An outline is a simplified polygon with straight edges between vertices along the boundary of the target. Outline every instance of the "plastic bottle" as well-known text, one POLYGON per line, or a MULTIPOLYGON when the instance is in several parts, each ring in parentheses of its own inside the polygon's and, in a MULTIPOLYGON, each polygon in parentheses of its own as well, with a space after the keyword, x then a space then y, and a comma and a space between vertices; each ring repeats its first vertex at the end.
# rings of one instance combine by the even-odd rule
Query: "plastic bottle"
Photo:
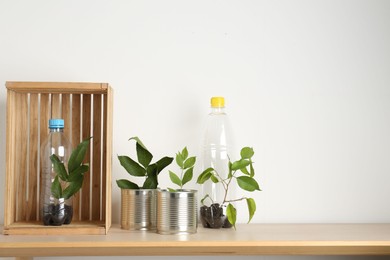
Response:
MULTIPOLYGON (((228 165, 229 159, 233 160, 232 156, 234 143, 233 142, 233 136, 228 116, 225 111, 225 101, 223 97, 211 97, 211 111, 207 117, 205 129, 202 144, 202 166, 203 170, 212 167, 218 174, 221 178, 226 179, 228 175, 229 169, 228 165)), ((207 195, 210 196, 202 202, 205 206, 218 208, 218 214, 223 214, 224 209, 220 208, 224 199, 225 191, 221 183, 213 183, 211 180, 202 184, 202 193, 201 200, 207 195)), ((201 220, 204 227, 219 228, 223 226, 223 223, 212 223, 216 220, 209 220, 206 226, 202 218, 202 214, 205 214, 204 210, 211 210, 204 207, 201 210, 201 220)), ((229 187, 228 199, 235 194, 234 187, 229 187)), ((206 213, 213 215, 216 217, 214 211, 206 213)))
MULTIPOLYGON (((64 134, 64 119, 49 119, 49 129, 50 131, 48 137, 43 142, 41 146, 40 161, 41 159, 41 174, 40 197, 41 218, 44 225, 54 225, 56 226, 64 224, 68 224, 71 222, 73 214, 72 203, 72 198, 65 200, 62 198, 57 199, 53 195, 51 191, 52 184, 56 175, 51 162, 50 157, 52 154, 56 154, 60 161, 64 163, 66 170, 67 168, 67 164, 71 153, 72 145, 64 134)), ((61 184, 63 190, 65 187, 64 183, 61 184)))

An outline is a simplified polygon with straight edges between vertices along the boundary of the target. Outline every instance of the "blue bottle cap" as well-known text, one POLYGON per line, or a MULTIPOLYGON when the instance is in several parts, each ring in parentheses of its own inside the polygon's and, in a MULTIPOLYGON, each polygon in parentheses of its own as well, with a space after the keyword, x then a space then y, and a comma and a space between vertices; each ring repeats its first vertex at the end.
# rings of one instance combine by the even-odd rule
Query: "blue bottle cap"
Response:
POLYGON ((62 119, 49 119, 49 128, 53 129, 54 128, 64 128, 64 120, 62 119))

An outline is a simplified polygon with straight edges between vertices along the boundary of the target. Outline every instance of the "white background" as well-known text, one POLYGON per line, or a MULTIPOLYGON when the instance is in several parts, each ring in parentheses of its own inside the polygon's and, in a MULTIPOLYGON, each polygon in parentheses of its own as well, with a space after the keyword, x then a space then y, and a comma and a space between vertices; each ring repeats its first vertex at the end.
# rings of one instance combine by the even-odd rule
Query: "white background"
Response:
MULTIPOLYGON (((0 5, 0 81, 3 86, 6 81, 56 81, 109 82, 114 89, 113 180, 128 177, 116 158, 117 154, 134 155, 134 144, 126 141, 130 136, 139 136, 157 158, 173 154, 186 145, 191 154, 198 155, 203 121, 209 110, 209 98, 214 95, 225 95, 227 108, 235 133, 237 149, 246 145, 254 147, 257 177, 263 191, 252 195, 256 198, 258 210, 252 222, 265 223, 373 223, 390 222, 390 1, 181 1, 98 1, 94 0, 74 1, 35 1, 1 0, 0 5)), ((0 87, 0 184, 5 182, 5 142, 6 88, 0 87)), ((113 221, 119 223, 119 190, 113 182, 113 221)), ((246 222, 247 216, 245 208, 240 208, 239 222, 246 222)), ((0 199, 0 223, 3 223, 4 201, 0 199)), ((160 185, 165 188, 169 183, 167 173, 160 185)), ((4 185, 0 185, 0 194, 4 195, 4 185)), ((309 257, 306 259, 323 259, 324 257, 309 257)), ((349 259, 344 256, 330 259, 349 259)), ((282 259, 302 259, 292 257, 282 259)))

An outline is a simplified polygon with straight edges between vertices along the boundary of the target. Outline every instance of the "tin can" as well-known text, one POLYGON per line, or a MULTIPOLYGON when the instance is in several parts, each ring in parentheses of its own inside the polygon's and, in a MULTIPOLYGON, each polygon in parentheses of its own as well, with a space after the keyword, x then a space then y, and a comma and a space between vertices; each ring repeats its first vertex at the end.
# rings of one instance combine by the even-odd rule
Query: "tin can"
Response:
POLYGON ((157 233, 162 234, 191 234, 197 232, 197 190, 177 190, 173 192, 166 190, 157 190, 157 233))
POLYGON ((156 230, 156 189, 121 189, 121 228, 129 230, 156 230))

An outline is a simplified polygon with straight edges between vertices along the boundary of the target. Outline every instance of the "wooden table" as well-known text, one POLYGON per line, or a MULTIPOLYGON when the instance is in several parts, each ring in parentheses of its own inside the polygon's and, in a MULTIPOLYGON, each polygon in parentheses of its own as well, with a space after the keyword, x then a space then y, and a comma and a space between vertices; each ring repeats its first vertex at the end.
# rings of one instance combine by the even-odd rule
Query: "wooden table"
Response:
POLYGON ((68 235, 64 236, 52 235, 43 236, 23 235, 0 235, 0 257, 15 257, 23 259, 30 259, 34 256, 155 256, 178 255, 200 255, 205 256, 228 255, 390 255, 390 224, 247 224, 238 225, 237 230, 231 229, 214 230, 210 229, 198 228, 198 233, 191 235, 161 235, 150 232, 121 230, 118 226, 112 227, 107 235, 68 235))

